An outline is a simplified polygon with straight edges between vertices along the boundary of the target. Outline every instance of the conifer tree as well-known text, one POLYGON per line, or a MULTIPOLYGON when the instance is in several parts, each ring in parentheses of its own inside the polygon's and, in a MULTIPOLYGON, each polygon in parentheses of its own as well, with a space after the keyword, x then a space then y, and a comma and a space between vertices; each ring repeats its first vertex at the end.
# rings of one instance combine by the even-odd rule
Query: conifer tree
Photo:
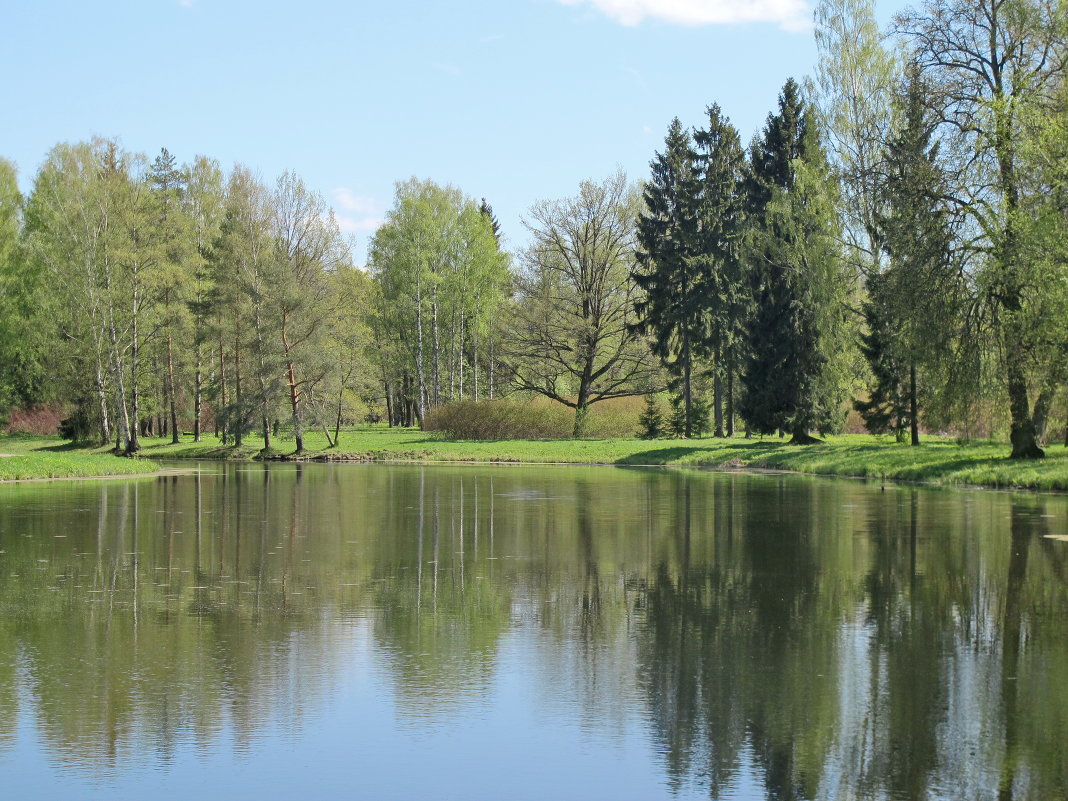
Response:
POLYGON ((738 133, 714 103, 707 110, 707 128, 695 130, 695 168, 697 176, 697 206, 699 263, 703 269, 708 318, 708 350, 713 354, 713 413, 716 436, 724 437, 723 414, 723 379, 727 378, 727 435, 733 435, 733 380, 739 342, 744 335, 744 326, 749 304, 742 268, 740 238, 743 229, 742 184, 744 157, 738 133))
POLYGON ((638 219, 636 264, 631 278, 644 292, 634 306, 638 317, 637 329, 651 336, 651 350, 680 382, 684 419, 681 435, 688 437, 692 435, 692 375, 695 358, 707 352, 709 292, 711 288, 704 261, 698 257, 697 185, 694 170, 694 153, 689 135, 676 117, 670 125, 663 154, 657 153, 651 164, 652 176, 643 189, 644 209, 638 219))
POLYGON ((920 394, 926 377, 936 371, 951 343, 957 311, 955 301, 960 287, 959 274, 952 260, 952 232, 950 214, 943 199, 947 194, 944 177, 938 163, 938 145, 931 142, 937 122, 924 102, 930 91, 913 67, 901 98, 900 129, 891 136, 886 155, 887 172, 880 193, 882 213, 877 218, 880 239, 890 259, 883 273, 870 278, 864 312, 868 330, 862 341, 862 350, 871 367, 875 383, 868 401, 855 404, 870 430, 910 430, 911 445, 918 445, 920 394))
POLYGON ((831 431, 843 396, 831 363, 843 364, 843 298, 845 283, 837 247, 833 187, 815 127, 795 83, 791 78, 780 93, 778 114, 769 115, 762 138, 752 143, 747 210, 751 221, 748 254, 755 308, 747 329, 749 349, 742 413, 752 430, 759 433, 790 432, 794 445, 814 442, 809 430, 831 431))

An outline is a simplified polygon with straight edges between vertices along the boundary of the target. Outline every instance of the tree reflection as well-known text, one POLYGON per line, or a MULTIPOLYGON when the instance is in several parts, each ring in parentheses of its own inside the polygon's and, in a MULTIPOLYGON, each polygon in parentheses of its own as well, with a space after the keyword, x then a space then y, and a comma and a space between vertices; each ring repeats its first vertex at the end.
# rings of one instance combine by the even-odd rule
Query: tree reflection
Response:
POLYGON ((1068 796, 1068 750, 1056 734, 1068 721, 1067 550, 1045 535, 1065 532, 1065 498, 891 488, 884 492, 857 483, 651 470, 254 466, 145 482, 8 490, 0 509, 0 746, 12 747, 19 717, 30 715, 57 761, 106 773, 136 759, 168 760, 184 742, 208 743, 225 731, 242 749, 253 748, 262 729, 281 722, 296 732, 336 686, 358 630, 384 671, 391 701, 408 724, 431 726, 491 702, 505 670, 531 675, 541 705, 601 730, 627 732, 638 712, 662 759, 667 784, 681 795, 698 789, 714 798, 755 783, 769 799, 1055 798, 1068 796))

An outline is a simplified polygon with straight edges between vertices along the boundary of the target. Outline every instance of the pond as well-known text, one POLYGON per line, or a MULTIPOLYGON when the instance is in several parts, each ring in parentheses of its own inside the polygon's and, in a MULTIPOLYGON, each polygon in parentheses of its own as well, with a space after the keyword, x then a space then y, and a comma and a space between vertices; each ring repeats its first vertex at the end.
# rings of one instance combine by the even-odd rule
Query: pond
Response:
POLYGON ((1052 799, 1068 795, 1068 541, 1068 497, 930 489, 781 475, 584 467, 204 464, 199 473, 129 481, 0 486, 0 788, 11 799, 367 798, 372 799, 1052 799))

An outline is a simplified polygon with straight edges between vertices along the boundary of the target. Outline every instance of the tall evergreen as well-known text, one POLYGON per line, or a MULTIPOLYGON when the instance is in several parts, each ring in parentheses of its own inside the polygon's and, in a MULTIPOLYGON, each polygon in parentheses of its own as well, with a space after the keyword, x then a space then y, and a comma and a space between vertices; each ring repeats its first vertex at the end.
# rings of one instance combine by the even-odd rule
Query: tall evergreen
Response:
POLYGON ((937 121, 925 104, 930 92, 916 69, 911 69, 900 99, 900 128, 892 135, 886 152, 887 171, 880 194, 884 211, 876 222, 890 262, 882 274, 871 277, 864 312, 868 330, 861 347, 875 378, 868 401, 855 404, 870 430, 910 430, 911 445, 919 445, 919 411, 926 378, 935 372, 951 343, 957 311, 955 302, 960 284, 958 272, 951 258, 953 233, 950 214, 945 203, 946 181, 938 163, 938 144, 931 144, 937 121))
POLYGON ((501 242, 500 225, 498 220, 491 206, 485 198, 481 198, 479 211, 489 222, 495 239, 499 248, 501 242))
POLYGON ((740 238, 743 228, 743 198, 741 181, 744 165, 744 155, 738 133, 716 103, 707 108, 707 127, 694 131, 697 184, 698 250, 706 284, 707 311, 709 318, 708 347, 713 356, 713 416, 716 436, 724 437, 723 412, 724 378, 726 383, 727 436, 733 435, 735 365, 749 305, 749 294, 744 284, 741 255, 740 238))
POLYGON ((652 336, 651 347, 653 352, 680 382, 684 415, 683 436, 693 435, 692 376, 695 358, 707 353, 708 331, 709 281, 705 262, 699 257, 698 224, 696 204, 697 187, 691 138, 676 117, 670 125, 663 153, 658 153, 650 163, 652 174, 643 191, 644 209, 637 222, 638 251, 632 279, 644 292, 635 305, 639 330, 652 336))
POLYGON ((769 115, 762 137, 751 144, 747 205, 750 233, 747 251, 754 305, 748 328, 748 355, 741 414, 756 433, 789 432, 795 445, 813 442, 809 430, 829 431, 834 425, 842 398, 831 368, 833 359, 840 356, 844 281, 835 239, 836 218, 833 201, 833 185, 815 128, 796 83, 791 78, 780 93, 778 114, 769 115))

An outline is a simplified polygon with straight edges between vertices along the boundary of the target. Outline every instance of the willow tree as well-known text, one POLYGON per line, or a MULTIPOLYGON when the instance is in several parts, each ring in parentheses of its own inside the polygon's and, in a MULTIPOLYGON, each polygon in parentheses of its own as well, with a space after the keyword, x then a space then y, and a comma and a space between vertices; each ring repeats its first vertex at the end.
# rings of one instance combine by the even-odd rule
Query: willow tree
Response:
POLYGON ((880 239, 878 220, 881 205, 880 188, 885 170, 885 148, 894 114, 893 96, 898 76, 898 64, 893 52, 886 47, 875 17, 873 0, 820 0, 815 7, 815 33, 819 56, 816 69, 817 101, 825 124, 828 157, 839 184, 839 206, 842 222, 843 252, 856 274, 867 276, 880 271, 884 254, 880 239))
POLYGON ((641 290, 629 279, 635 268, 635 232, 638 198, 621 170, 600 183, 584 180, 573 197, 535 204, 525 222, 532 241, 521 257, 522 270, 517 280, 517 309, 506 353, 514 385, 521 390, 535 392, 576 410, 573 435, 581 436, 590 406, 606 399, 644 393, 655 370, 647 344, 635 328, 637 317, 634 310, 641 290))
POLYGON ((31 320, 35 317, 32 301, 35 290, 33 276, 25 270, 20 252, 24 200, 18 188, 15 165, 0 157, 0 417, 10 405, 30 400, 37 375, 38 349, 31 320))
POLYGON ((912 47, 919 67, 942 101, 941 114, 957 154, 962 178, 957 200, 973 219, 977 245, 986 257, 979 280, 990 308, 1011 419, 1011 458, 1042 458, 1031 399, 1048 382, 1041 365, 1034 362, 1034 301, 1043 296, 1044 275, 1027 262, 1021 231, 1029 197, 1022 148, 1025 138, 1022 124, 1032 107, 1044 105, 1065 76, 1068 63, 1068 8, 1058 0, 928 0, 922 7, 902 13, 895 21, 899 32, 912 47))

